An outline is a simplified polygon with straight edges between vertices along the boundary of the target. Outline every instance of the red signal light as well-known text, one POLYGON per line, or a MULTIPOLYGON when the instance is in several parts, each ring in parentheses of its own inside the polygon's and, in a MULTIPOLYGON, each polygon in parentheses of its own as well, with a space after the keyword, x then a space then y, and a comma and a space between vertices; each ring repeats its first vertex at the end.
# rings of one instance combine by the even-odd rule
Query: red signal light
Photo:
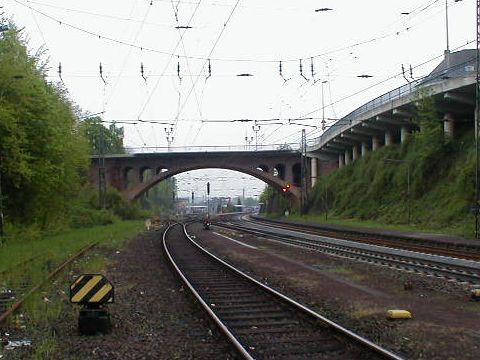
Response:
POLYGON ((282 188, 282 192, 285 193, 289 192, 291 186, 290 184, 286 184, 285 187, 282 188))

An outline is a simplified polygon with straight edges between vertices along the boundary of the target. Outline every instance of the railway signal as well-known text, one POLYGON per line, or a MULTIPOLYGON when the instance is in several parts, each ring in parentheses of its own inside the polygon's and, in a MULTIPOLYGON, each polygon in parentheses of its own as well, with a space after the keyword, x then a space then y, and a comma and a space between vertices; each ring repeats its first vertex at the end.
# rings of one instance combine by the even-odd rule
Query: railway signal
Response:
POLYGON ((79 314, 78 327, 80 334, 85 335, 94 335, 98 333, 105 334, 111 332, 111 326, 110 315, 106 309, 105 305, 114 301, 114 288, 107 278, 99 274, 83 274, 76 279, 70 286, 70 303, 75 304, 84 305, 79 314))
POLYGON ((290 191, 291 185, 287 183, 282 189, 283 194, 284 193, 288 193, 290 191))

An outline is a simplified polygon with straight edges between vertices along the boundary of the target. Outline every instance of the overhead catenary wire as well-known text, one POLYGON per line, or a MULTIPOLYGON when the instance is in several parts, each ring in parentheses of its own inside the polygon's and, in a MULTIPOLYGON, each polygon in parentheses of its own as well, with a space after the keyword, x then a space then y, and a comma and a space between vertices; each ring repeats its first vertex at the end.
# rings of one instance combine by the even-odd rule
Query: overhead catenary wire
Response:
MULTIPOLYGON (((130 48, 123 61, 120 70, 120 75, 116 80, 110 93, 110 95, 107 100, 107 107, 113 96, 114 96, 119 84, 121 75, 125 71, 127 63, 130 57, 133 50, 133 48, 130 48)), ((134 36, 133 41, 134 45, 136 43, 143 29, 146 20, 150 12, 151 7, 148 7, 143 17, 139 27, 134 36)), ((137 0, 136 0, 130 11, 130 15, 132 14, 136 5, 137 0)))
MULTIPOLYGON (((328 106, 332 105, 333 107, 333 104, 329 104, 326 106, 328 106)), ((109 73, 109 78, 110 76, 110 71, 109 73)), ((330 87, 330 84, 329 85, 330 87)), ((332 103, 333 103, 333 102, 332 101, 332 103)))
MULTIPOLYGON (((214 51, 230 21, 234 13, 237 8, 240 1, 241 0, 237 0, 229 15, 224 23, 224 25, 213 45, 208 55, 206 60, 203 64, 201 68, 200 73, 202 73, 207 63, 214 51)), ((184 110, 183 109, 187 102, 196 83, 197 83, 199 78, 198 77, 187 95, 187 97, 182 105, 180 112, 184 110)), ((201 129, 201 126, 200 126, 193 140, 194 143, 199 134, 201 129)))
MULTIPOLYGON (((324 106, 326 107, 335 104, 352 97, 370 89, 376 86, 392 79, 403 75, 402 72, 396 74, 367 87, 355 92, 329 104, 324 106)), ((429 59, 417 65, 412 67, 412 69, 422 66, 428 63, 438 59, 444 56, 443 54, 429 59)), ((300 118, 304 118, 308 117, 317 112, 322 110, 322 106, 307 113, 301 115, 300 118)), ((287 139, 299 134, 299 131, 295 131, 295 132, 287 135, 277 141, 282 141, 285 139, 287 139)), ((455 51, 475 41, 476 40, 472 40, 467 42, 467 43, 456 48, 453 50, 455 51)), ((451 68, 459 67, 463 66, 471 61, 470 59, 463 62, 465 63, 458 64, 451 68)), ((340 119, 337 124, 342 124, 341 121, 344 121, 340 119)), ((311 132, 306 134, 311 136, 312 132, 311 132)), ((321 130, 315 130, 313 132, 317 132, 321 130)), ((441 74, 437 76, 442 76, 441 74)))
MULTIPOLYGON (((29 4, 18 0, 11 0, 22 6, 29 8, 33 11, 55 22, 94 37, 115 43, 136 48, 141 50, 169 56, 179 56, 180 58, 184 58, 200 60, 207 60, 208 58, 202 56, 182 55, 175 52, 170 52, 152 48, 145 46, 136 45, 133 43, 97 33, 69 23, 55 17, 33 7, 29 4)), ((293 58, 282 59, 283 62, 295 62, 300 60, 298 59, 306 60, 325 56, 351 49, 367 44, 395 36, 398 36, 401 32, 410 30, 413 26, 408 27, 408 28, 387 34, 381 35, 368 39, 359 41, 342 47, 311 55, 301 56, 293 58)), ((247 62, 270 63, 274 63, 278 62, 278 59, 239 58, 216 58, 210 57, 211 60, 226 62, 247 62)), ((201 0, 197 3, 200 4, 201 0)))
MULTIPOLYGON (((184 55, 187 56, 187 53, 184 41, 183 40, 183 35, 180 30, 178 15, 179 10, 180 0, 179 0, 175 6, 173 0, 171 0, 172 10, 173 8, 174 13, 178 31, 179 39, 181 43, 184 55)), ((187 66, 187 69, 189 74, 189 78, 192 84, 195 100, 199 117, 202 118, 202 112, 196 89, 196 85, 193 80, 192 73, 188 57, 185 57, 185 61, 187 66)), ((179 63, 178 63, 178 75, 181 82, 180 72, 179 63)), ((177 120, 180 115, 178 112, 179 109, 177 107, 177 120)), ((188 26, 183 28, 190 28, 188 26)), ((190 131, 192 127, 188 130, 190 131)), ((179 99, 180 101, 180 96, 179 99)))
MULTIPOLYGON (((161 79, 166 72, 170 65, 174 57, 174 54, 180 44, 180 39, 176 44, 174 48, 172 53, 170 55, 169 59, 165 65, 163 70, 161 74, 155 84, 152 91, 146 100, 143 105, 142 105, 137 117, 141 118, 152 97, 159 85, 161 79)), ((201 0, 200 0, 191 15, 187 23, 187 25, 191 25, 190 24, 198 10, 200 6, 201 2, 201 0)), ((188 30, 183 30, 186 31, 188 30)))
MULTIPOLYGON (((334 104, 337 104, 345 100, 353 97, 359 94, 364 92, 393 79, 397 77, 402 76, 402 72, 400 72, 388 77, 373 84, 367 87, 353 93, 343 97, 325 106, 327 107, 334 104)), ((425 65, 435 60, 442 58, 445 54, 441 54, 412 67, 412 69, 415 69, 425 65)), ((299 117, 306 117, 312 114, 322 110, 322 107, 319 107, 306 113, 299 117)), ((462 48, 474 42, 476 40, 470 40, 464 44, 454 49, 454 51, 462 48)))

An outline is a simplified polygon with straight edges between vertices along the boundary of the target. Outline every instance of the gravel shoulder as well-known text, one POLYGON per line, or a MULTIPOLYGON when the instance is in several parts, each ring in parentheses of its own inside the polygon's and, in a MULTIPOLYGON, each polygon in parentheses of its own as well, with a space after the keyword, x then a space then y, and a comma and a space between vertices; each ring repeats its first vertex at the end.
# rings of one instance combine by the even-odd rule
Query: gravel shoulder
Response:
POLYGON ((130 241, 124 249, 110 254, 110 263, 105 274, 115 287, 115 304, 109 305, 113 328, 112 334, 93 336, 78 336, 77 329, 78 308, 66 303, 63 315, 55 325, 58 334, 57 341, 60 347, 54 358, 63 359, 198 359, 202 360, 219 359, 233 359, 229 346, 217 332, 213 324, 208 321, 201 308, 197 306, 183 288, 179 280, 170 269, 161 247, 161 231, 152 231, 141 235, 130 241))
MULTIPOLYGON (((469 301, 464 287, 458 284, 351 261, 259 239, 214 227, 212 231, 204 231, 199 223, 188 229, 202 245, 261 281, 270 285, 323 315, 409 359, 478 359, 480 332, 478 325, 480 321, 480 302, 469 301), (385 319, 386 309, 406 309, 413 312, 415 319, 406 321, 390 321, 385 319), (217 233, 225 235, 240 242, 230 241, 217 233), (411 290, 404 290, 405 283, 411 284, 411 290)), ((109 259, 105 274, 115 286, 115 304, 109 305, 113 326, 112 334, 95 336, 80 336, 77 332, 78 307, 71 305, 65 295, 58 320, 51 324, 51 332, 54 336, 56 345, 47 359, 235 359, 229 346, 182 286, 179 279, 173 274, 161 247, 161 231, 145 232, 133 239, 121 251, 110 251, 104 255, 109 259)), ((36 358, 31 350, 5 352, 3 359, 36 358)), ((32 346, 39 342, 33 337, 32 346)), ((67 278, 65 285, 73 279, 67 278)))

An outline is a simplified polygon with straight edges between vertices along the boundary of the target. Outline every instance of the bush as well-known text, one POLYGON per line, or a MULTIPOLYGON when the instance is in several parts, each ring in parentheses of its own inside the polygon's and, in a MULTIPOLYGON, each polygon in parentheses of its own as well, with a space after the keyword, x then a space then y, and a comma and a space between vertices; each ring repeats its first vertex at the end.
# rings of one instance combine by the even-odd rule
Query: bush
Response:
POLYGON ((70 223, 71 227, 75 228, 86 227, 90 227, 100 225, 106 225, 114 223, 117 218, 113 213, 107 210, 101 210, 82 207, 77 207, 71 212, 70 223))

